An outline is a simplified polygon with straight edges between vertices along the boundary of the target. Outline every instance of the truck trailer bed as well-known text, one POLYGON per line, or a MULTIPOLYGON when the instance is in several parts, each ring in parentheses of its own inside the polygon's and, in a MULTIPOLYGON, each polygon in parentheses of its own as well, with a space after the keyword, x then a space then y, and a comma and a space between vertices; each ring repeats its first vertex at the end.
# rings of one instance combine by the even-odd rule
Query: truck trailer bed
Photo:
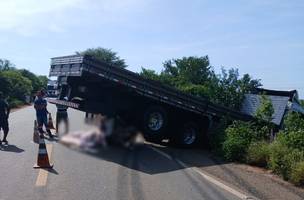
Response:
MULTIPOLYGON (((201 98, 187 94, 169 86, 163 84, 159 82, 144 78, 138 74, 122 68, 98 61, 89 56, 75 55, 70 56, 56 57, 51 59, 50 76, 64 77, 75 76, 80 76, 91 74, 105 80, 110 81, 114 84, 125 86, 141 95, 167 104, 199 114, 219 117, 227 115, 234 119, 247 120, 251 119, 252 117, 237 111, 215 104, 204 98, 201 98)), ((77 109, 79 108, 78 103, 52 99, 50 103, 60 104, 77 109)))

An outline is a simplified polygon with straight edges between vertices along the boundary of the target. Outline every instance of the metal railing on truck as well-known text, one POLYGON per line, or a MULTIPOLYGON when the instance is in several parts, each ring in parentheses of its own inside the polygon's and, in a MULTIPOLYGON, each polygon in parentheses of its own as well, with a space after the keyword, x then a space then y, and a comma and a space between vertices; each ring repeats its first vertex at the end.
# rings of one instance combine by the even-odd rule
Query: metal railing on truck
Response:
POLYGON ((69 56, 52 58, 51 65, 50 76, 81 76, 85 72, 91 73, 119 84, 121 84, 134 89, 138 93, 144 96, 178 107, 200 114, 223 115, 230 115, 231 117, 241 119, 248 118, 248 116, 239 112, 212 103, 206 99, 193 96, 180 91, 172 87, 170 87, 159 82, 144 78, 138 74, 122 68, 98 61, 88 56, 75 55, 69 56))

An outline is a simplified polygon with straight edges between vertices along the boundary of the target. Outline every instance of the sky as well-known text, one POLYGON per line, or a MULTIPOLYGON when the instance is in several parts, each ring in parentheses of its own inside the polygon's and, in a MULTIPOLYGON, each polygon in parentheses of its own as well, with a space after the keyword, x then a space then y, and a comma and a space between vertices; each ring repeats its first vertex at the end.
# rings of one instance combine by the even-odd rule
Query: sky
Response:
POLYGON ((117 0, 17 0, 12 1, 0 0, 0 58, 10 59, 18 68, 26 68, 38 74, 48 75, 50 57, 70 55, 75 52, 94 47, 101 47, 110 48, 126 61, 129 70, 137 72, 143 67, 161 72, 163 62, 169 59, 187 56, 209 56, 211 64, 218 73, 221 68, 238 68, 241 74, 249 73, 253 78, 262 80, 263 87, 270 89, 279 89, 284 90, 295 89, 299 91, 300 97, 304 99, 304 0, 250 0, 213 1, 197 0, 125 0, 121 1, 117 0))

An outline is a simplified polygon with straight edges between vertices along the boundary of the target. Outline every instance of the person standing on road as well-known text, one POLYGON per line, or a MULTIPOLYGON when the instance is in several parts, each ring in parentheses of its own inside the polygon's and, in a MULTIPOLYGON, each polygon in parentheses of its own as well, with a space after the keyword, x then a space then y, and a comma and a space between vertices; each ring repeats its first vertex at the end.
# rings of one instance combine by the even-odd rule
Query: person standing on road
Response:
MULTIPOLYGON (((58 130, 60 122, 63 121, 65 125, 65 132, 66 134, 69 130, 69 126, 68 113, 67 111, 68 107, 63 105, 56 104, 57 109, 56 118, 56 129, 57 135, 59 130, 58 130)), ((67 100, 67 97, 65 97, 64 100, 67 100)))
POLYGON ((0 139, 0 144, 2 144, 2 142, 6 144, 8 144, 7 137, 9 130, 9 126, 8 121, 10 110, 8 103, 3 99, 3 94, 4 93, 0 92, 0 131, 3 130, 4 134, 3 140, 0 139))
POLYGON ((43 125, 44 125, 48 134, 50 138, 53 138, 53 136, 48 126, 48 120, 47 116, 49 113, 47 109, 47 103, 46 99, 44 99, 45 94, 42 90, 38 92, 36 100, 34 102, 34 107, 36 111, 36 115, 38 124, 38 129, 41 134, 43 133, 43 125))

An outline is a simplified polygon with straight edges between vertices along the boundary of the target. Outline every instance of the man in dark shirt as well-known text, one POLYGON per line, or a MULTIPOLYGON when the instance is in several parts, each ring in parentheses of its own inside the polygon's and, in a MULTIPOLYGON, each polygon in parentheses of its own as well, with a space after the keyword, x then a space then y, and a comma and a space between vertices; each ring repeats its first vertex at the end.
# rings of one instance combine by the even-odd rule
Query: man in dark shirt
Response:
POLYGON ((64 122, 65 126, 65 132, 66 134, 69 130, 69 126, 68 113, 67 111, 68 107, 65 107, 67 106, 57 104, 56 107, 57 105, 56 121, 56 131, 58 135, 59 130, 59 126, 60 122, 64 122))
POLYGON ((47 102, 44 98, 44 94, 45 95, 43 91, 39 91, 41 92, 38 92, 36 100, 34 102, 34 107, 36 111, 36 115, 38 124, 38 129, 40 133, 43 133, 43 125, 44 125, 48 134, 50 138, 53 138, 53 136, 48 126, 48 121, 47 116, 49 112, 48 113, 47 106, 47 102))
POLYGON ((3 130, 4 134, 4 136, 2 142, 0 138, 0 144, 5 143, 7 144, 8 143, 7 138, 6 140, 9 130, 9 126, 8 121, 10 110, 10 109, 7 103, 3 98, 3 94, 4 93, 0 92, 0 131, 3 130))

